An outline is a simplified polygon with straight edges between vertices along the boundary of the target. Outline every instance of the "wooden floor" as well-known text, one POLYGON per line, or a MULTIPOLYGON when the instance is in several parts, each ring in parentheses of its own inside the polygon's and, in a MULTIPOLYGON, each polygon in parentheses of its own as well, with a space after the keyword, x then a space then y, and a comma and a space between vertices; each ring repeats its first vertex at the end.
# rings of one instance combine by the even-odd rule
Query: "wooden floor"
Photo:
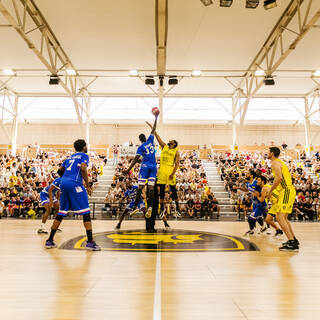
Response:
MULTIPOLYGON (((42 247, 47 236, 40 236, 35 233, 40 221, 22 221, 1 219, 0 227, 0 319, 64 320, 115 319, 164 320, 237 319, 320 319, 320 223, 295 223, 294 228, 301 243, 300 253, 287 253, 278 251, 280 241, 267 236, 252 236, 251 241, 258 245, 261 251, 231 252, 200 252, 194 253, 168 252, 92 252, 58 249, 46 250, 42 247)), ((171 222, 172 227, 188 230, 209 231, 242 237, 247 228, 247 224, 243 222, 178 222, 171 222)), ((56 239, 58 244, 84 233, 81 221, 62 221, 63 233, 57 234, 56 239)), ((113 229, 115 221, 94 221, 94 232, 108 231, 113 229)), ((131 229, 143 228, 143 221, 124 221, 124 228, 131 229)))

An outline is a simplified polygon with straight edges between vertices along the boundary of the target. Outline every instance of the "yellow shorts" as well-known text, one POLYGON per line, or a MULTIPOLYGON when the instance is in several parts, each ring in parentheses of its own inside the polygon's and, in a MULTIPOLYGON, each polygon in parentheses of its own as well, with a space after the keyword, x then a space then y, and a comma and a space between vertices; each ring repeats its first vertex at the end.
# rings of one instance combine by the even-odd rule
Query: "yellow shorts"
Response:
POLYGON ((294 187, 291 188, 285 189, 284 189, 279 192, 279 195, 278 202, 272 205, 272 206, 268 212, 269 214, 274 215, 279 212, 286 213, 290 214, 292 211, 296 196, 296 191, 294 187))
POLYGON ((173 179, 169 179, 169 176, 172 174, 174 167, 166 166, 162 166, 164 165, 160 166, 158 173, 158 177, 157 184, 163 184, 176 185, 176 178, 174 174, 173 179))

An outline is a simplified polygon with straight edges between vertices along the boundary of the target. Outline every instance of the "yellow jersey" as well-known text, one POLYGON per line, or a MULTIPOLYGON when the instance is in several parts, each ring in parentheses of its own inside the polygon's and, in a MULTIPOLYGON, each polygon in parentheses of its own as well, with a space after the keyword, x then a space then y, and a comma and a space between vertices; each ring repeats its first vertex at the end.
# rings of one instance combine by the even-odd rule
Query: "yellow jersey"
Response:
POLYGON ((167 146, 169 145, 165 145, 162 150, 161 152, 160 159, 160 168, 163 164, 163 166, 167 166, 174 167, 175 163, 175 157, 177 152, 177 148, 171 149, 167 146))
MULTIPOLYGON (((269 199, 272 205, 273 204, 274 204, 278 202, 279 196, 279 192, 276 191, 278 190, 273 190, 273 191, 270 196, 270 199, 269 199)), ((265 187, 266 187, 270 190, 272 186, 270 184, 266 184, 265 187)))
MULTIPOLYGON (((282 179, 276 189, 277 192, 281 192, 283 190, 288 189, 293 187, 292 182, 291 175, 287 166, 283 161, 277 158, 277 159, 274 160, 277 161, 281 163, 282 165, 281 171, 282 173, 282 179)), ((276 176, 275 171, 272 168, 272 173, 275 178, 276 176)))

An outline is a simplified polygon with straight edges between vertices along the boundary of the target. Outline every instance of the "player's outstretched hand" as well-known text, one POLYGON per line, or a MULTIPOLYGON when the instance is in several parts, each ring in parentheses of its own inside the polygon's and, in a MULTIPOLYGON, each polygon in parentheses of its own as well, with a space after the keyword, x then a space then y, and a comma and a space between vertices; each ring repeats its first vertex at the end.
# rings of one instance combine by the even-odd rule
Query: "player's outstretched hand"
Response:
POLYGON ((152 129, 152 125, 147 121, 144 122, 152 129))

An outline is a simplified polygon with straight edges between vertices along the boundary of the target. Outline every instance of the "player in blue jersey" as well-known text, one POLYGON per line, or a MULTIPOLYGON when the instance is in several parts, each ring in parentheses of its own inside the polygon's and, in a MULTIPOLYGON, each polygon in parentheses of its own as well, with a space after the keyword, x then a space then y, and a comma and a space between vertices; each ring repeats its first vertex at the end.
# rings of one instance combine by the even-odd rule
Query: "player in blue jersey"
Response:
MULTIPOLYGON (((133 185, 131 179, 128 179, 126 184, 127 188, 126 193, 125 191, 124 197, 129 199, 130 201, 129 203, 121 215, 118 223, 116 227, 115 226, 115 230, 120 230, 121 226, 121 224, 126 214, 130 213, 130 216, 135 206, 135 200, 138 187, 133 185)), ((141 198, 137 205, 137 208, 145 214, 146 213, 146 209, 145 204, 142 198, 141 198)))
POLYGON ((45 229, 44 231, 44 226, 52 209, 53 208, 57 210, 58 212, 59 208, 60 190, 61 178, 63 175, 64 171, 60 167, 57 172, 59 176, 58 178, 57 178, 50 184, 41 191, 40 195, 41 205, 45 208, 45 212, 42 217, 42 220, 41 225, 37 232, 39 234, 48 234, 48 233, 45 229))
POLYGON ((85 141, 81 139, 74 141, 74 148, 76 152, 63 162, 61 169, 64 171, 60 186, 61 193, 60 198, 60 210, 52 225, 50 236, 46 242, 45 247, 49 249, 56 247, 56 245, 53 240, 54 236, 62 221, 63 217, 67 216, 68 212, 72 211, 76 214, 83 215, 83 221, 87 236, 87 240, 86 249, 88 250, 97 251, 102 249, 93 241, 92 228, 88 195, 91 195, 92 191, 89 184, 87 169, 89 162, 89 157, 87 154, 87 146, 85 141), (86 190, 83 184, 83 180, 85 182, 86 190))
POLYGON ((138 204, 141 200, 142 191, 147 181, 148 181, 147 198, 148 208, 145 217, 150 218, 151 217, 154 195, 154 187, 157 174, 157 166, 155 154, 154 135, 156 129, 157 121, 157 116, 155 116, 155 120, 150 135, 147 140, 144 134, 139 134, 139 139, 142 144, 138 147, 136 156, 131 163, 128 169, 123 172, 124 174, 128 174, 129 172, 140 159, 142 159, 139 175, 138 184, 139 186, 137 192, 133 209, 132 215, 140 210, 136 208, 138 204))
POLYGON ((267 228, 264 228, 264 222, 263 217, 265 212, 267 208, 267 204, 266 201, 259 201, 258 197, 262 194, 261 193, 262 188, 258 184, 256 172, 252 169, 251 169, 247 178, 249 180, 246 184, 247 193, 248 192, 250 192, 252 196, 252 212, 248 217, 249 230, 244 234, 247 235, 253 235, 254 233, 254 229, 256 225, 256 221, 257 222, 261 225, 261 231, 259 232, 263 232, 267 230, 267 228))

